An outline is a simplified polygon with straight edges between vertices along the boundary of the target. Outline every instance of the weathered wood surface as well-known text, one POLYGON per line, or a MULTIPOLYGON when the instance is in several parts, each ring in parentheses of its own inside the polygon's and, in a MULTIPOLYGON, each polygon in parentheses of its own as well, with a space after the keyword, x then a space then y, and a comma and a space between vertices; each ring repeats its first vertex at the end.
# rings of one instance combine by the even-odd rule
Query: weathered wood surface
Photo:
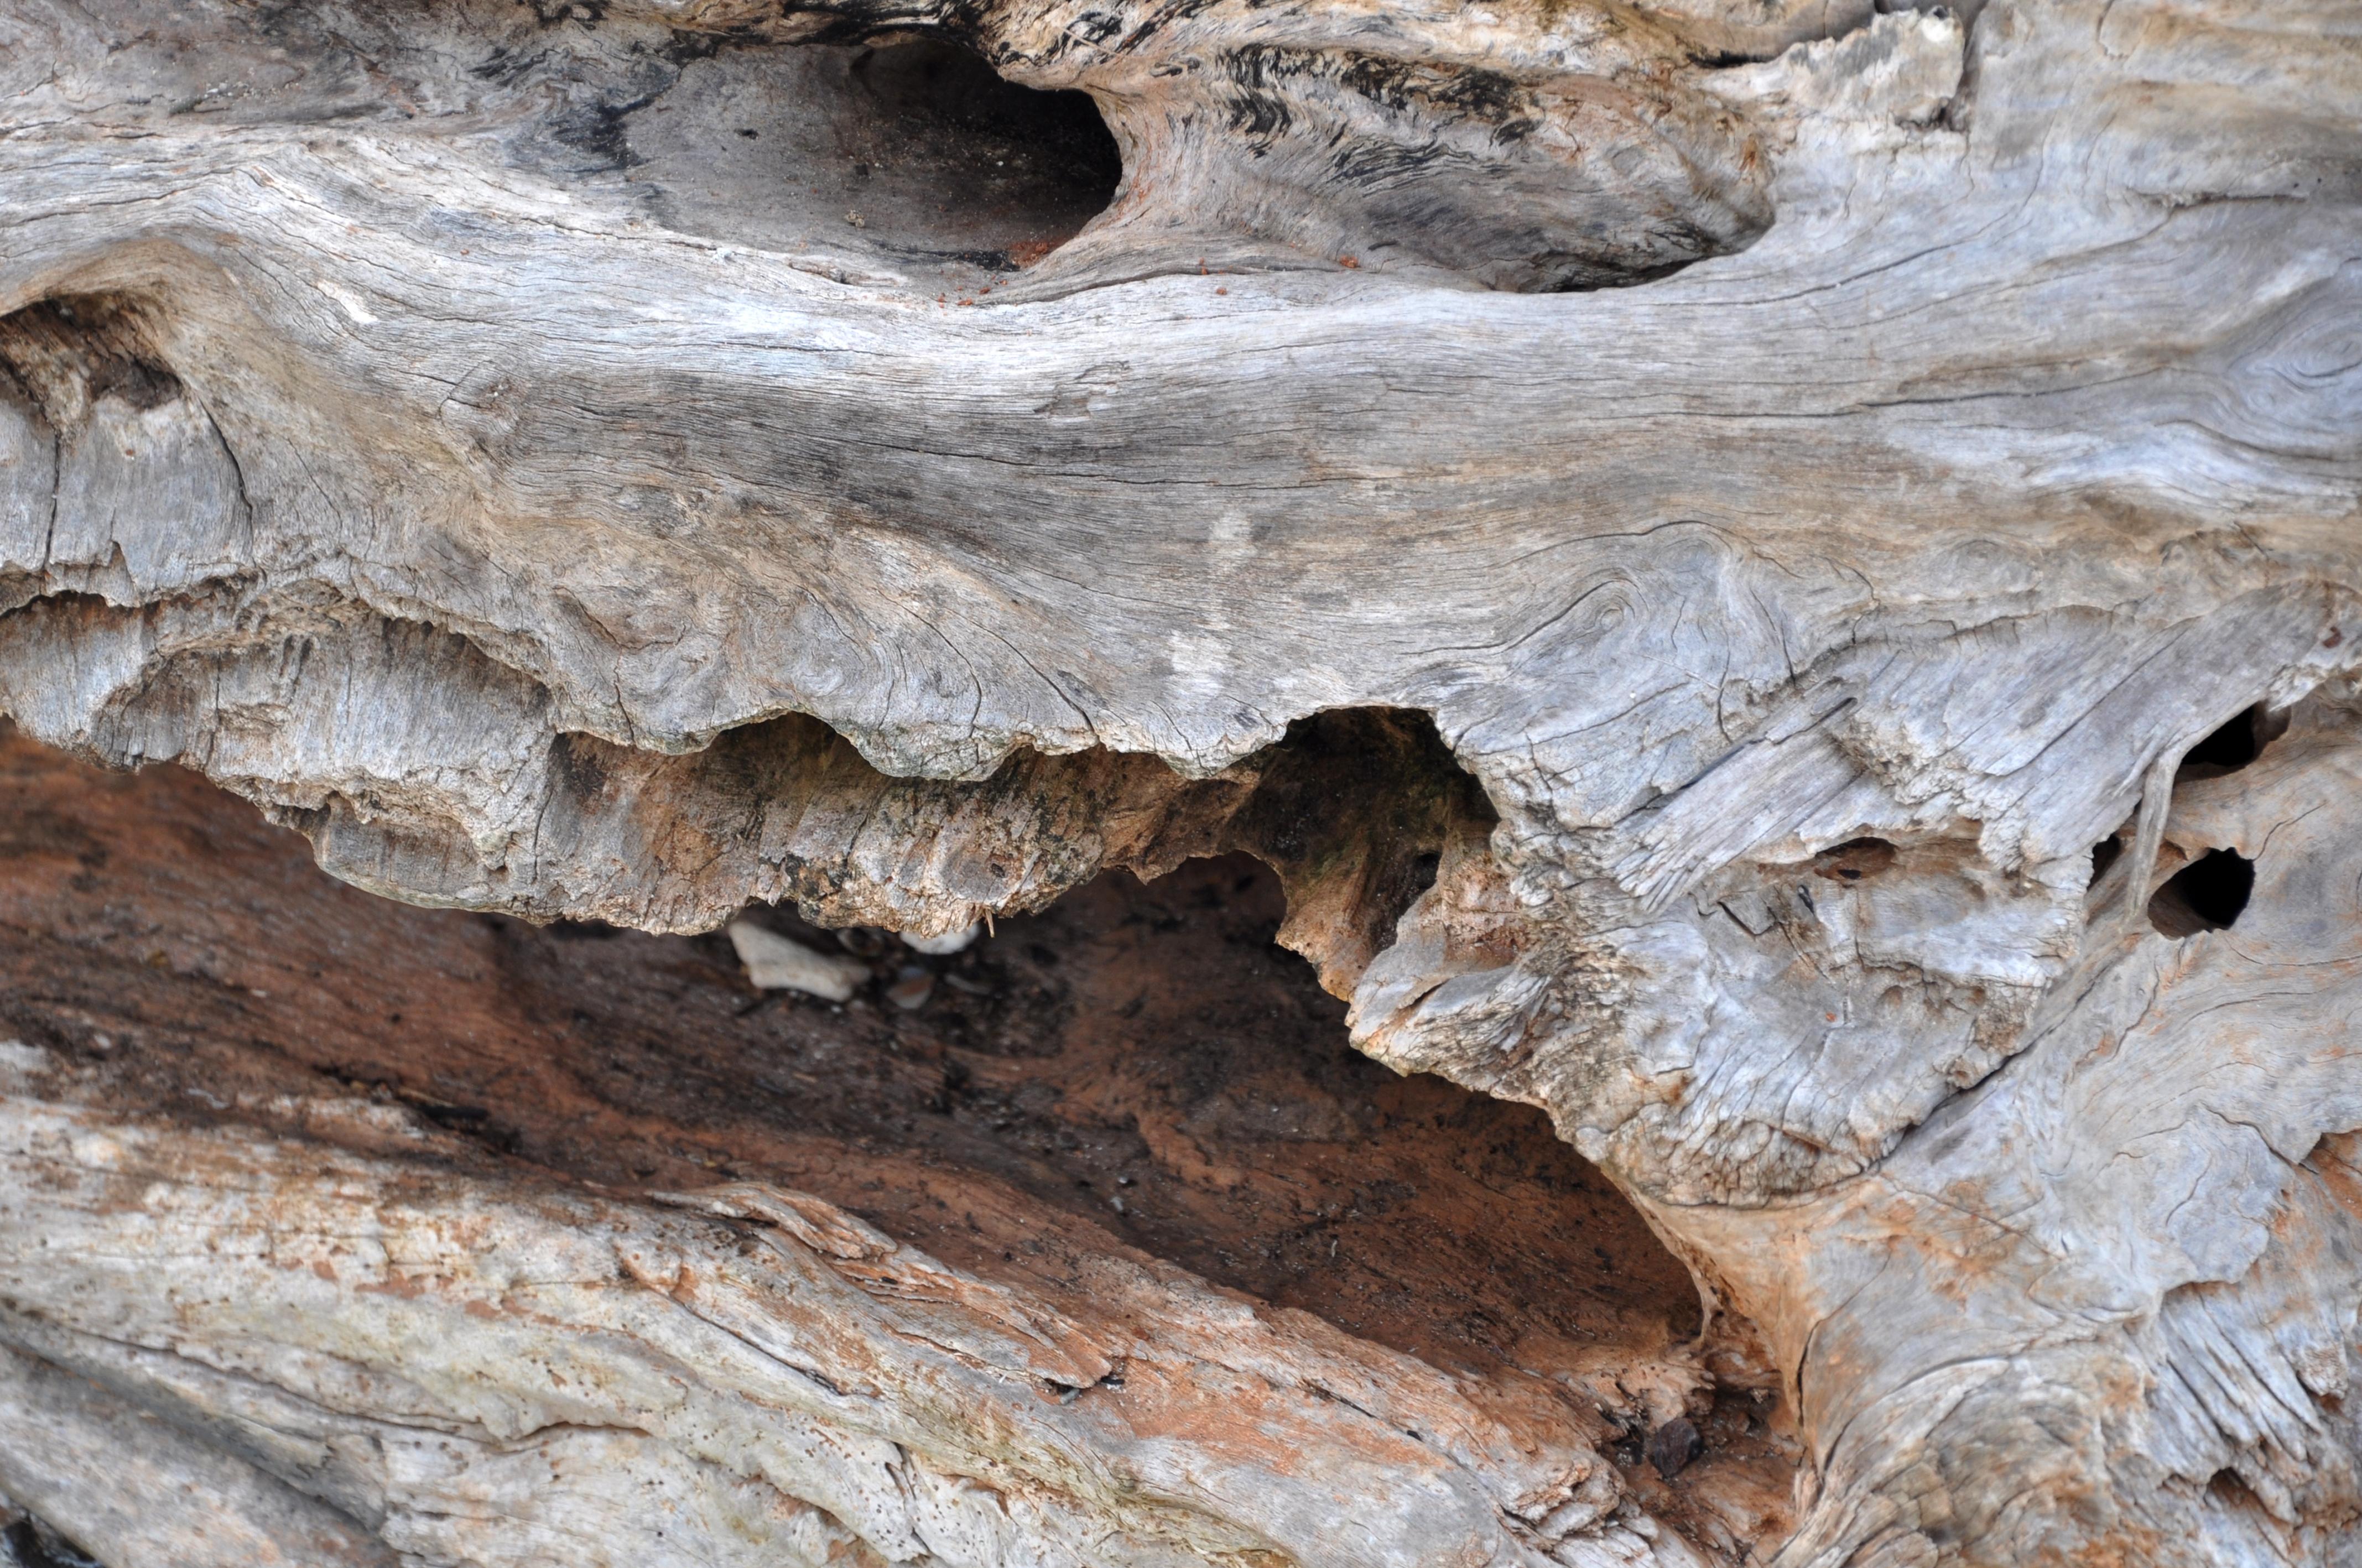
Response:
MULTIPOLYGON (((1038 902, 1098 869, 1237 845, 1233 808, 1301 752, 1290 723, 1341 707, 1423 712, 1498 815, 1414 811, 1399 842, 1439 878, 1408 909, 1357 871, 1303 936, 1379 1059, 1544 1107, 1777 1353, 1806 1438, 1809 1504, 1782 1563, 2329 1561, 2357 1516, 2343 1393, 2354 1322, 2338 1136, 2352 1131, 2350 777, 2362 446, 2362 19, 2349 1, 2001 0, 1952 12, 1692 0, 1647 7, 789 7, 112 8, 7 0, 0 30, 0 705, 35 734, 118 762, 183 758, 304 828, 339 875, 416 899, 698 930, 757 895, 917 932, 1038 902), (1126 185, 1078 239, 1011 277, 926 227, 993 175, 842 163, 877 112, 844 48, 914 29, 973 44, 1018 81, 1092 92, 1123 150, 1126 185), (2151 885, 2202 849, 2251 858, 2253 897, 2227 933, 2147 919, 2151 885), (2191 746, 2257 703, 2296 716, 2250 767, 2175 783, 2191 746)), ((1051 218, 1030 207, 1003 226, 1028 256, 1051 218)))
POLYGON ((751 1002, 721 939, 636 936, 407 908, 343 889, 248 808, 177 769, 109 778, 21 742, 0 745, 0 1062, 9 1074, 0 1337, 17 1348, 0 1432, 0 1489, 112 1563, 256 1562, 258 1538, 310 1562, 323 1520, 423 1562, 934 1561, 1685 1562, 1683 1538, 1720 1561, 1785 1523, 1793 1452, 1765 1370, 1693 1342, 1699 1309, 1685 1271, 1536 1113, 1428 1080, 1396 1080, 1345 1045, 1338 1004, 1271 943, 1277 889, 1242 857, 1203 863, 1149 888, 1114 878, 941 960, 927 1004, 751 1002), (1667 1485, 1641 1452, 1654 1430, 1694 1417, 1712 1449, 1667 1485))

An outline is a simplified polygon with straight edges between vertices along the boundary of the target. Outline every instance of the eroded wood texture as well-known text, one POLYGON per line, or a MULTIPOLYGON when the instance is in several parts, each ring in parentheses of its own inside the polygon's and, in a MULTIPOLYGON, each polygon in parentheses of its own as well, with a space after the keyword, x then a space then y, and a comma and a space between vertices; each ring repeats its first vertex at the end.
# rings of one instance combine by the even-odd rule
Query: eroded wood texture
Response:
POLYGON ((2333 1561, 2356 1518, 2342 1399, 2354 1281, 2334 1140, 2351 1130, 2349 793, 2362 419, 2362 23, 2349 1, 2006 0, 1949 11, 1689 0, 1650 6, 734 7, 116 8, 7 0, 0 144, 0 704, 35 734, 116 762, 183 758, 303 828, 338 874, 423 900, 699 930, 757 894, 921 933, 1040 901, 1099 868, 1252 846, 1328 900, 1298 933, 1379 1060, 1542 1107, 1772 1346, 1801 1421, 1812 1481, 1783 1563, 2333 1561), (1112 205, 1044 258, 1083 185, 946 160, 844 164, 894 94, 857 50, 911 31, 975 47, 1014 80, 1094 94, 1124 160, 1112 205), (1233 835, 1315 713, 1345 708, 1399 737, 1426 714, 1489 811, 1411 789, 1386 856, 1233 835), (2226 932, 2150 911, 2152 885, 2214 849, 2252 863, 2250 898, 2226 932), (2258 706, 2290 726, 2237 773, 2182 766, 2202 738, 2258 706), (1008 205, 1003 248, 929 223, 973 190, 1008 205))
POLYGON ((1766 1368, 1726 1394, 1745 1347, 1701 1347, 1692 1285, 1627 1204, 1529 1110, 1387 1074, 1346 1046, 1338 1005, 1270 938, 1280 915, 1273 879, 1243 856, 1203 863, 1149 887, 1112 878, 948 959, 880 958, 935 976, 933 997, 907 1012, 869 988, 848 1008, 750 994, 720 938, 666 938, 410 909, 340 888, 246 807, 176 769, 112 779, 19 741, 0 750, 9 1166, 0 1488, 112 1564, 285 1560, 594 1562, 1728 1561, 1784 1525, 1793 1449, 1766 1368), (1681 1419, 1712 1434, 1712 1451, 1666 1485, 1639 1452, 1651 1431, 1681 1419), (88 1459, 116 1449, 151 1456, 137 1474, 88 1459))

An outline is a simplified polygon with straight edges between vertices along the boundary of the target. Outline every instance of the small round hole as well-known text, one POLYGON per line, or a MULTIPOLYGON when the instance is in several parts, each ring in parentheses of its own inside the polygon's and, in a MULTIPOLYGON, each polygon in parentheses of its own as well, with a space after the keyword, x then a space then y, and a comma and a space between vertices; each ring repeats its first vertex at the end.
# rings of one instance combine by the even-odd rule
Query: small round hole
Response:
POLYGON ((2178 939, 2209 930, 2227 929, 2234 925, 2250 900, 2255 880, 2254 863, 2232 850, 2220 848, 2210 850, 2170 878, 2151 898, 2147 912, 2153 927, 2163 935, 2178 939))

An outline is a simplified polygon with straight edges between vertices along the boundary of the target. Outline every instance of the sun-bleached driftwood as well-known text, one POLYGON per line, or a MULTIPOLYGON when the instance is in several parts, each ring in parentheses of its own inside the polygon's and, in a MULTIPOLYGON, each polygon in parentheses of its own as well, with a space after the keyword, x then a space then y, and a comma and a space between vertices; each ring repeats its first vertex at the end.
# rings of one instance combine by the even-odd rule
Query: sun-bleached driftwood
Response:
MULTIPOLYGON (((1244 847, 1270 858, 1297 900, 1290 928, 1379 1060, 1534 1104, 1632 1196, 1738 1335, 1776 1361, 1805 1444, 1794 1535, 1749 1544, 1789 1568, 2122 1559, 2167 1563, 2333 1562, 2360 1511, 2345 1397, 2357 1288, 2344 1137, 2362 1126, 2350 1063, 2362 404, 2362 17, 2341 0, 2001 0, 1953 8, 1682 0, 1637 6, 611 5, 276 9, 5 1, 0 44, 0 706, 31 734, 116 763, 182 759, 302 829, 338 876, 423 901, 699 931, 758 898, 922 935, 1043 902, 1098 871, 1244 847), (920 136, 910 96, 948 41, 1030 88, 1088 92, 1120 149, 1122 184, 1070 241, 1085 181, 1025 182, 1054 142, 920 136), (2246 901, 2193 906, 2175 874, 2226 850, 2246 901)), ((1022 1557, 1095 1529, 1181 1541, 1024 1459, 996 1496, 1022 1557)), ((87 1134, 218 1174, 187 1223, 275 1170, 270 1151, 130 1125, 87 1134)), ((515 1244, 558 1257, 611 1222, 653 1248, 685 1219, 558 1208, 515 1244)), ((1173 1550, 1319 1558, 1334 1540, 1261 1518, 1173 1550)), ((10 1236, 82 1233, 71 1187, 17 1176, 10 1236)), ((100 1335, 119 1288, 36 1300, 40 1333, 100 1335)), ((823 1502, 810 1524, 893 1559, 903 1539, 823 1502)), ((993 1487, 960 1417, 932 1434, 966 1485, 993 1487)), ((321 1278, 305 1320, 360 1322, 359 1289, 321 1278)), ((106 1398, 170 1402, 161 1380, 118 1369, 106 1398)), ((1047 1448, 1116 1463, 1028 1407, 1047 1448)), ((1443 1561, 1409 1536, 1354 1561, 1443 1561)))

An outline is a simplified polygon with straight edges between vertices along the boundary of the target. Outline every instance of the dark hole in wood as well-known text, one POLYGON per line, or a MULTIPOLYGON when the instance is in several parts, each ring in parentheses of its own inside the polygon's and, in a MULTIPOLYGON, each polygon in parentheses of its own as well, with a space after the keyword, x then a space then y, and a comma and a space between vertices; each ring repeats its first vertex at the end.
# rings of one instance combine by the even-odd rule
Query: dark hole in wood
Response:
POLYGON ((2122 856, 2125 846, 2121 834, 2101 840, 2093 845, 2091 853, 2092 867, 2090 881, 2095 885, 2117 861, 2122 856))
POLYGON ((2231 928, 2249 902, 2255 880, 2254 864, 2230 849, 2212 849, 2169 878, 2152 897, 2147 910, 2152 925, 2162 934, 2177 939, 2204 931, 2231 928))
POLYGON ((1002 78, 978 55, 951 43, 922 39, 862 51, 851 67, 853 76, 891 112, 939 121, 956 129, 992 138, 1010 149, 1029 149, 1040 152, 1047 168, 1081 199, 1104 205, 1112 196, 1121 172, 1120 152, 1088 94, 1078 91, 1037 91, 1002 78))
POLYGON ((149 324, 138 302, 114 294, 57 295, 0 317, 0 381, 19 384, 54 425, 65 423, 80 399, 116 398, 143 412, 160 407, 182 395, 182 383, 155 349, 149 324), (79 398, 69 388, 77 381, 82 385, 79 398))
POLYGON ((1087 93, 1037 91, 1003 79, 977 53, 929 38, 874 45, 811 44, 724 49, 686 63, 674 84, 620 120, 618 156, 658 220, 674 229, 766 250, 812 257, 879 253, 918 288, 962 300, 1065 244, 1109 204, 1123 175, 1120 149, 1087 93))
POLYGON ((2220 1468, 2210 1479, 2206 1490, 2211 1497, 2224 1507, 2267 1515, 2268 1510, 2244 1480, 2230 1467, 2220 1468))
POLYGON ((2210 734, 2185 755, 2177 780, 2219 777, 2244 767, 2255 761, 2265 746, 2288 728, 2288 715, 2258 703, 2245 710, 2210 734))
MULTIPOLYGON (((307 1098, 324 1088, 399 1106, 430 1131, 427 1164, 525 1161, 553 1179, 673 1188, 734 1178, 777 1181, 839 1203, 955 1265, 993 1273, 1024 1256, 1007 1214, 1084 1220, 1197 1275, 1447 1368, 1514 1368, 1520 1342, 1657 1346, 1703 1331, 1695 1285, 1636 1209, 1530 1106, 1490 1099, 1427 1075, 1400 1076, 1352 1049, 1344 1003, 1271 940, 1289 907, 1279 875, 1245 854, 1191 859, 1152 883, 1111 871, 926 965, 941 980, 923 1008, 902 1010, 870 989, 855 1007, 789 996, 754 1012, 727 936, 616 935, 585 942, 516 919, 397 904, 330 881, 301 842, 178 767, 110 777, 35 746, 0 719, 0 889, 17 925, 0 948, 0 1039, 19 1038, 109 1077, 108 1102, 130 1112, 183 1105, 201 1080, 307 1098), (144 960, 151 946, 246 954, 252 989, 144 960), (58 933, 86 929, 99 909, 137 909, 141 942, 109 945, 101 963, 58 933), (81 835, 6 846, 7 829, 44 813, 81 835), (90 845, 110 851, 101 878, 77 880, 90 845), (392 1010, 434 1014, 433 1027, 386 1028, 392 1010)), ((1303 799, 1327 794, 1332 814, 1402 812, 1405 834, 1421 832, 1420 795, 1458 797, 1451 755, 1421 715, 1341 710, 1305 728, 1303 799), (1382 789, 1377 776, 1425 756, 1436 769, 1382 789), (1345 779, 1361 739, 1362 793, 1330 793, 1322 779, 1345 779)), ((765 921, 816 948, 834 938, 781 910, 765 921)), ((1700 1421, 1717 1463, 1751 1440, 1700 1421)), ((875 931, 880 982, 901 967, 900 945, 875 931)))
POLYGON ((18 1518, 0 1531, 0 1540, 14 1555, 10 1561, 26 1568, 102 1568, 97 1562, 45 1523, 28 1515, 18 1518))
POLYGON ((1408 709, 1350 708, 1325 711, 1291 722, 1285 739, 1270 752, 1254 798, 1235 822, 1235 842, 1274 867, 1309 869, 1359 861, 1368 905, 1363 917, 1370 941, 1379 948, 1391 943, 1396 920, 1434 884, 1441 865, 1439 840, 1454 819, 1491 824, 1496 816, 1479 783, 1462 767, 1428 713, 1408 709))
POLYGON ((1836 881, 1850 883, 1864 880, 1891 867, 1896 858, 1896 848, 1891 842, 1876 837, 1860 837, 1834 846, 1816 856, 1813 864, 1814 874, 1836 881))
POLYGON ((1040 237, 1018 239, 1005 248, 1009 262, 1022 265, 1066 238, 1111 203, 1122 175, 1121 153, 1089 94, 1078 91, 1040 92, 1006 80, 973 51, 938 40, 922 39, 861 50, 850 67, 850 78, 869 95, 910 146, 914 161, 933 161, 932 174, 943 182, 940 197, 955 217, 962 213, 993 229, 1014 228, 1040 237))

